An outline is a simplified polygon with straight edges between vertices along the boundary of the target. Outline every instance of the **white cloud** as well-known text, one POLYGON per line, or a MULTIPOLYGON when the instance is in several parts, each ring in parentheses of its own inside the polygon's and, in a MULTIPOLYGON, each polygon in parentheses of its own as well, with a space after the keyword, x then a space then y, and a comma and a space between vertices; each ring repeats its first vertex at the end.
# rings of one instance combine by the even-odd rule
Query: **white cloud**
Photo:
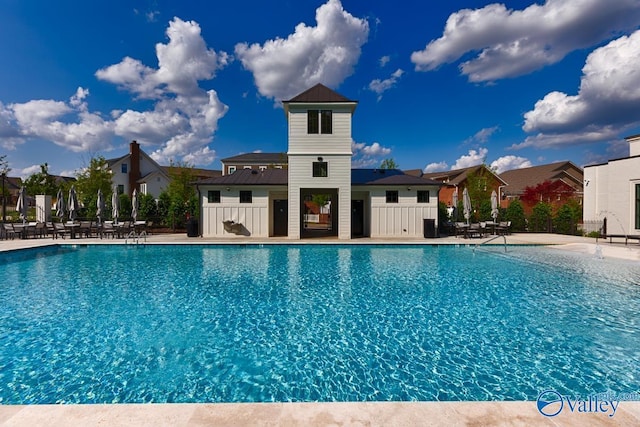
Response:
POLYGON ((424 168, 423 173, 440 172, 445 171, 449 169, 449 165, 444 161, 435 163, 432 163, 429 164, 424 168))
POLYGON ((525 158, 512 155, 508 155, 499 158, 495 160, 490 164, 490 168, 499 174, 505 171, 509 170, 525 168, 533 166, 529 160, 525 158))
POLYGON ((623 36, 592 52, 588 57, 584 66, 578 95, 570 95, 556 91, 548 93, 544 98, 536 102, 534 109, 524 114, 525 122, 522 129, 527 132, 539 132, 534 136, 528 137, 524 142, 512 148, 520 148, 529 146, 548 147, 610 140, 626 129, 637 126, 640 122, 640 69, 637 65, 637 59, 640 55, 640 29, 629 36, 623 36))
POLYGON ((362 168, 379 166, 384 157, 388 156, 392 151, 392 150, 381 145, 377 142, 372 143, 370 146, 365 143, 356 143, 352 141, 351 145, 353 154, 352 159, 352 166, 362 168))
POLYGON ((368 89, 378 94, 378 101, 380 101, 384 92, 390 89, 395 86, 397 82, 404 73, 404 71, 398 68, 390 77, 384 80, 376 79, 370 82, 368 89))
POLYGON ((471 137, 466 140, 465 143, 479 143, 483 144, 487 142, 492 135, 499 130, 499 126, 495 126, 488 128, 484 128, 477 132, 471 137))
POLYGON ((67 102, 48 100, 33 100, 22 104, 0 105, 0 136, 12 135, 14 139, 4 138, 3 144, 6 148, 14 141, 14 145, 28 138, 46 139, 75 152, 93 152, 111 149, 114 137, 120 137, 130 140, 134 139, 153 150, 152 157, 162 163, 184 160, 194 164, 207 165, 215 158, 215 152, 208 147, 218 127, 218 121, 227 111, 228 107, 221 102, 214 90, 206 91, 199 86, 199 81, 213 79, 217 70, 227 65, 229 57, 225 52, 217 53, 206 46, 197 23, 174 18, 167 28, 168 43, 155 45, 159 64, 157 69, 143 65, 139 60, 126 57, 119 63, 98 70, 95 74, 97 78, 114 84, 140 98, 154 100, 153 108, 147 111, 125 110, 113 110, 106 121, 99 113, 89 112, 87 101, 89 90, 80 86, 67 102))
POLYGON ((588 47, 608 39, 614 34, 635 29, 640 19, 640 8, 637 0, 548 0, 542 4, 534 4, 522 10, 507 9, 504 4, 491 4, 479 9, 464 9, 450 15, 441 38, 430 41, 424 50, 412 52, 411 59, 416 65, 416 70, 426 71, 433 70, 443 64, 453 62, 470 52, 479 52, 475 58, 464 62, 460 66, 462 73, 474 82, 489 81, 522 75, 559 61, 572 51, 588 47))
POLYGON ((41 166, 39 165, 33 165, 26 167, 18 171, 14 172, 23 179, 25 179, 34 174, 37 173, 41 172, 41 166))
POLYGON ((46 100, 34 100, 19 104, 10 104, 9 108, 13 111, 14 117, 22 135, 29 138, 38 138, 47 140, 75 152, 88 151, 95 151, 108 148, 113 132, 113 123, 103 120, 98 114, 88 113, 84 99, 88 94, 87 89, 79 88, 68 104, 62 101, 46 100), (68 121, 72 116, 75 121, 68 121))
POLYGON ((384 55, 386 56, 382 56, 379 60, 380 67, 384 67, 390 60, 391 59, 389 55, 384 55))
POLYGON ((455 163, 451 168, 451 170, 455 170, 469 167, 476 166, 482 164, 485 160, 488 152, 488 148, 480 148, 477 150, 469 150, 467 155, 464 155, 457 159, 455 163))
POLYGON ((255 83, 261 95, 278 101, 287 100, 318 83, 331 87, 336 87, 352 74, 355 65, 359 59, 362 45, 367 41, 369 30, 368 21, 356 18, 344 10, 339 0, 329 0, 316 10, 317 26, 311 27, 301 23, 297 25, 294 32, 285 39, 279 38, 266 41, 263 45, 240 43, 235 46, 235 55, 242 63, 243 67, 253 73, 255 83))

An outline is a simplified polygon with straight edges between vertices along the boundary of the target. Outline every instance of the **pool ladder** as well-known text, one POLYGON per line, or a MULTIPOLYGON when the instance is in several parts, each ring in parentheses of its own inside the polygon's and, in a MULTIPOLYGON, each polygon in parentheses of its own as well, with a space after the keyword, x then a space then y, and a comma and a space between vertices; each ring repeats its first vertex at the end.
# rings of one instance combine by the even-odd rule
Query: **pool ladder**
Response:
POLYGON ((131 239, 131 244, 139 245, 140 243, 140 239, 143 238, 144 240, 144 244, 146 244, 147 233, 144 229, 141 233, 136 233, 133 229, 127 236, 125 239, 125 245, 129 244, 129 240, 131 239))
POLYGON ((501 237, 504 239, 504 248, 505 254, 507 251, 507 245, 506 236, 502 235, 496 235, 485 241, 479 244, 476 244, 473 249, 474 253, 478 247, 483 246, 494 240, 495 240, 501 237))

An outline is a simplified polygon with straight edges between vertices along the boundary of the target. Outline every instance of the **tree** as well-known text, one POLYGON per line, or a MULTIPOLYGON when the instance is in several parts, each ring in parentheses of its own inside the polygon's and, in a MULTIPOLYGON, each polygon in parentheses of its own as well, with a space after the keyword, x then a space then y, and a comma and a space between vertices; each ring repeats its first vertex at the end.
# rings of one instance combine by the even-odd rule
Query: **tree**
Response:
POLYGON ((529 230, 536 232, 549 232, 551 231, 549 226, 552 218, 552 208, 550 204, 545 202, 539 202, 533 207, 533 211, 529 219, 529 230))
POLYGON ((475 222, 480 219, 489 221, 491 208, 490 201, 492 188, 489 181, 491 177, 487 176, 489 172, 486 167, 481 167, 467 176, 466 182, 466 186, 473 210, 471 221, 475 222), (488 213, 488 216, 483 214, 488 213), (483 209, 483 202, 485 207, 483 209))
POLYGON ((526 225, 526 220, 524 210, 522 203, 518 200, 513 200, 506 209, 504 215, 504 219, 511 222, 511 229, 514 231, 525 231, 526 225))
POLYGON ((185 163, 179 164, 175 164, 172 162, 169 169, 170 183, 165 191, 169 201, 169 205, 167 211, 167 221, 173 229, 184 226, 187 217, 196 215, 198 208, 198 201, 195 189, 193 183, 195 179, 195 175, 192 166, 185 163))
POLYGON ((400 167, 399 166, 392 157, 387 159, 384 159, 381 163, 379 169, 397 169, 400 167))
POLYGON ((40 165, 41 170, 40 171, 29 176, 24 182, 26 188, 27 194, 34 196, 37 195, 47 195, 55 197, 58 190, 55 178, 48 173, 48 164, 46 163, 40 165))
POLYGON ((138 196, 139 206, 139 217, 145 219, 149 220, 151 218, 158 216, 158 211, 157 204, 155 200, 152 195, 146 194, 142 194, 138 196))
POLYGON ((554 216, 553 221, 554 229, 557 233, 564 234, 579 235, 577 227, 578 222, 582 216, 582 208, 576 200, 572 199, 558 208, 554 216))
POLYGON ((95 217, 97 209, 97 197, 98 189, 101 190, 105 201, 110 203, 112 192, 112 176, 108 166, 107 162, 103 157, 90 158, 89 166, 77 172, 75 186, 78 197, 85 210, 83 216, 88 217, 95 217))
POLYGON ((559 200, 564 200, 575 195, 576 191, 575 189, 562 181, 558 180, 554 181, 547 180, 534 186, 526 186, 520 199, 530 206, 534 205, 539 202, 544 202, 552 204, 559 200))

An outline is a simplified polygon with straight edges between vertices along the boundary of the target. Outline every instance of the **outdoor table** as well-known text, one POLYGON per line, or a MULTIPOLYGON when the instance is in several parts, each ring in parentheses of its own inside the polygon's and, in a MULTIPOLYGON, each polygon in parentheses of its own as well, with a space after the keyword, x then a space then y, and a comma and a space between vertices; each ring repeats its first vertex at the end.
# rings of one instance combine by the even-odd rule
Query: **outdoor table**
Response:
POLYGON ((36 223, 34 222, 31 222, 27 223, 21 223, 23 224, 18 223, 14 224, 14 228, 17 233, 19 234, 22 239, 26 239, 28 236, 28 231, 31 229, 35 229, 36 223))

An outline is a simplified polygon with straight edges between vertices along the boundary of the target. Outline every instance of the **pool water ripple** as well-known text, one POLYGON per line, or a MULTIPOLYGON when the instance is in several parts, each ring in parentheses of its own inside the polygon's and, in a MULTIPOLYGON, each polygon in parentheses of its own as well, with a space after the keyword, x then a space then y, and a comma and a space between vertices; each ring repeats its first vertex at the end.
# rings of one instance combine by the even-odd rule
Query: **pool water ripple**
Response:
POLYGON ((68 248, 45 256, 1 255, 0 271, 7 279, 0 288, 0 302, 5 308, 0 315, 0 403, 79 403, 436 400, 534 400, 544 388, 577 394, 608 391, 633 392, 640 377, 640 306, 639 265, 627 262, 600 260, 541 248, 514 248, 505 255, 496 251, 473 251, 469 248, 414 246, 159 246, 134 249, 115 246, 68 248))

